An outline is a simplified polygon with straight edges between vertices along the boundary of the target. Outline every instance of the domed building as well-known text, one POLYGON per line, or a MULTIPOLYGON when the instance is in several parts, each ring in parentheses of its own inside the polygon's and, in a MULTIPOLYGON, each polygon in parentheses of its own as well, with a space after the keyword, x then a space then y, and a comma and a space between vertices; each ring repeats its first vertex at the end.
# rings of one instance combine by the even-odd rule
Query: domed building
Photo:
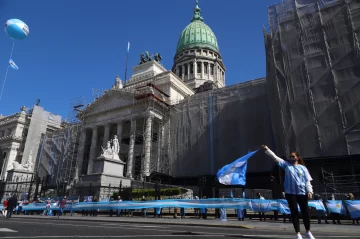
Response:
POLYGON ((210 89, 225 87, 225 73, 226 69, 223 63, 216 36, 209 26, 205 24, 199 6, 198 1, 196 1, 196 6, 194 10, 194 15, 190 23, 182 32, 178 42, 172 70, 178 76, 191 88, 196 90, 205 83, 212 83, 213 87, 210 89))

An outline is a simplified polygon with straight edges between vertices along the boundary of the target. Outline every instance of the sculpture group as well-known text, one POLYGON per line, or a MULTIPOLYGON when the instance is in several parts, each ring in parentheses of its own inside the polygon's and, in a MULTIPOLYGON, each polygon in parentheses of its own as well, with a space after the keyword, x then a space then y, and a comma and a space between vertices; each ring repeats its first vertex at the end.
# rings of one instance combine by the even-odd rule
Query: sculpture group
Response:
POLYGON ((27 161, 23 164, 22 164, 18 162, 17 161, 13 162, 13 169, 24 170, 28 171, 32 171, 33 169, 33 165, 34 167, 32 160, 32 150, 31 150, 28 157, 27 161))
MULTIPOLYGON (((145 54, 141 53, 140 55, 140 59, 139 64, 140 65, 153 60, 148 51, 145 51, 145 54)), ((155 61, 158 62, 160 62, 162 59, 161 55, 159 53, 155 53, 153 56, 155 61)))
POLYGON ((118 160, 120 160, 119 156, 120 148, 119 142, 117 136, 115 135, 113 139, 107 142, 107 144, 106 148, 101 147, 103 152, 102 152, 101 156, 104 156, 102 157, 118 160))

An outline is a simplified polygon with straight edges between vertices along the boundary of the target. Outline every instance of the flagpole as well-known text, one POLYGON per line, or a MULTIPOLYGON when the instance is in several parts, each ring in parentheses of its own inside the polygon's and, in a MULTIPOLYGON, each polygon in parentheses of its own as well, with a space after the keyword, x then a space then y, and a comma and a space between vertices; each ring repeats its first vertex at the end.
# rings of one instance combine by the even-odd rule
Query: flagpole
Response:
POLYGON ((128 64, 128 59, 130 46, 130 42, 128 42, 128 46, 127 50, 126 61, 125 74, 124 83, 126 83, 127 79, 128 64))

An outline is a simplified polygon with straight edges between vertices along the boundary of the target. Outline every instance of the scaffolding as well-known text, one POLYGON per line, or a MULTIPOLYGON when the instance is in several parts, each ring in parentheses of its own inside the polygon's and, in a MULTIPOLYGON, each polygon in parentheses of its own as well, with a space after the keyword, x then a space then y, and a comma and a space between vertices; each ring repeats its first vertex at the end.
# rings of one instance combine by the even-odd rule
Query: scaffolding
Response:
MULTIPOLYGON (((264 78, 261 78, 219 89, 207 91, 190 96, 171 108, 171 156, 172 176, 176 177, 185 178, 215 175, 219 169, 225 165, 234 161, 243 155, 251 151, 257 150, 262 144, 266 144, 273 149, 272 131, 266 94, 266 82, 264 78)), ((275 166, 273 162, 263 157, 254 156, 249 162, 248 167, 248 172, 267 172, 272 171, 275 166)))
POLYGON ((63 122, 63 129, 61 133, 63 142, 62 153, 61 158, 58 169, 56 182, 58 190, 60 188, 72 187, 73 184, 76 183, 77 177, 78 165, 77 163, 78 153, 80 149, 79 146, 79 142, 82 129, 83 121, 83 114, 80 114, 85 107, 85 101, 84 97, 78 97, 80 98, 73 99, 70 104, 70 108, 67 120, 63 122))
POLYGON ((267 67, 267 91, 276 142, 278 146, 278 154, 284 156, 294 149, 306 158, 360 154, 360 133, 359 129, 360 121, 359 101, 360 81, 360 46, 359 42, 360 26, 360 3, 355 0, 285 0, 281 3, 268 7, 269 28, 264 31, 267 67))
POLYGON ((346 199, 346 195, 349 193, 354 193, 352 194, 357 195, 360 191, 360 174, 353 174, 355 173, 344 175, 336 175, 331 171, 326 171, 323 167, 321 168, 324 186, 324 189, 322 193, 325 197, 327 199, 334 197, 336 199, 342 199, 342 200, 346 199))
MULTIPOLYGON (((134 105, 135 103, 145 102, 145 118, 140 118, 136 119, 137 123, 136 123, 134 155, 134 169, 135 179, 140 180, 144 180, 153 173, 159 173, 170 174, 171 170, 169 160, 168 152, 165 141, 169 137, 165 137, 165 123, 169 121, 170 109, 169 110, 170 105, 168 102, 170 96, 153 84, 151 83, 137 87, 134 90, 134 105), (151 157, 150 159, 149 172, 145 172, 146 166, 145 153, 146 151, 150 152, 151 157), (147 120, 151 113, 157 114, 162 118, 153 117, 151 124, 151 130, 149 130, 149 123, 147 120), (146 136, 151 138, 150 144, 146 144, 146 136)), ((137 115, 137 110, 133 106, 131 115, 137 115)))

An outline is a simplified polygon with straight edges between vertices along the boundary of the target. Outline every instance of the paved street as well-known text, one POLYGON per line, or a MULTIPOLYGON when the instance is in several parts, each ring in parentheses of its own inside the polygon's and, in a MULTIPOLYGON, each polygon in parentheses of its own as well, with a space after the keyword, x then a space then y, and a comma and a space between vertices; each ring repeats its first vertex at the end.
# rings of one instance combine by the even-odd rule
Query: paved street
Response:
MULTIPOLYGON (((200 226, 190 226, 182 224, 176 225, 154 224, 149 224, 133 222, 132 223, 116 222, 85 221, 67 220, 53 218, 48 220, 30 218, 12 218, 7 220, 0 218, 0 238, 79 238, 150 238, 154 237, 169 238, 191 238, 189 237, 222 238, 294 238, 293 231, 274 230, 235 228, 200 226)), ((324 238, 360 238, 359 232, 327 232, 316 232, 315 236, 319 239, 324 238)))

